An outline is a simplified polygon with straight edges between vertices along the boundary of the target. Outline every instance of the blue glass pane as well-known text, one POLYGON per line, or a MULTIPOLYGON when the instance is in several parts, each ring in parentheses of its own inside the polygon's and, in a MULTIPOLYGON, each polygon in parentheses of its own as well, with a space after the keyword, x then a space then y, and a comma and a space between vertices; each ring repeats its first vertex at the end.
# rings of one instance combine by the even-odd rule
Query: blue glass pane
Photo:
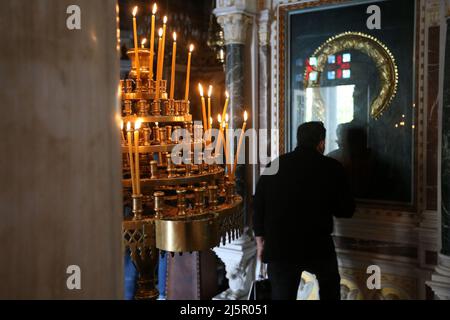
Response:
POLYGON ((346 53, 344 54, 343 55, 343 63, 346 63, 351 62, 351 55, 350 53, 346 53))
POLYGON ((336 75, 335 71, 329 71, 328 74, 328 78, 329 80, 333 80, 335 79, 336 75))

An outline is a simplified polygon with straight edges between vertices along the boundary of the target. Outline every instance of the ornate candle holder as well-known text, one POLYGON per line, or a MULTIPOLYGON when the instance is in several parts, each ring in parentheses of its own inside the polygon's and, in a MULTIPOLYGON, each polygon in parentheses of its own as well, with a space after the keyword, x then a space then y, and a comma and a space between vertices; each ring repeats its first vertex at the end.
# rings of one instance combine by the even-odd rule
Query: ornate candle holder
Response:
POLYGON ((126 250, 130 255, 139 275, 136 299, 156 299, 158 295, 155 285, 155 272, 158 260, 158 250, 174 253, 190 252, 208 250, 242 232, 243 227, 242 198, 235 194, 235 185, 229 181, 225 182, 223 166, 213 161, 219 159, 209 150, 204 150, 203 125, 196 124, 194 128, 189 101, 168 99, 166 80, 157 81, 149 78, 149 49, 138 49, 140 75, 138 79, 134 50, 128 51, 132 66, 128 79, 120 81, 121 90, 123 122, 132 124, 138 119, 142 124, 140 133, 141 139, 138 149, 141 176, 140 185, 143 194, 130 196, 132 184, 130 163, 128 159, 129 150, 125 142, 121 145, 124 156, 123 183, 125 196, 131 200, 133 217, 124 219, 123 224, 123 238, 126 250), (182 128, 187 130, 188 137, 172 136, 172 132, 182 128), (182 152, 177 147, 182 147, 184 159, 179 163, 174 157, 182 152), (144 206, 154 209, 154 215, 144 212, 144 206))
POLYGON ((139 195, 132 195, 132 201, 133 207, 132 211, 133 213, 133 217, 135 220, 139 220, 142 219, 143 211, 143 195, 141 194, 139 195))

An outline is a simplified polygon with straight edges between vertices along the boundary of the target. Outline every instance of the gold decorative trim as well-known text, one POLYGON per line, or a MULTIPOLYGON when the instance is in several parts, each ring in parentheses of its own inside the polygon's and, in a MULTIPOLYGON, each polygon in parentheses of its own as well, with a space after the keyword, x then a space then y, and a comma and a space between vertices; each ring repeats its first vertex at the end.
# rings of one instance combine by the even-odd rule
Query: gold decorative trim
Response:
MULTIPOLYGON (((320 87, 320 82, 321 74, 324 70, 327 62, 328 56, 333 55, 346 50, 357 50, 369 56, 374 62, 378 70, 380 85, 380 92, 374 99, 371 104, 371 116, 376 119, 381 116, 383 112, 387 109, 396 95, 398 84, 398 69, 396 65, 394 56, 388 48, 380 41, 375 37, 359 32, 345 32, 330 38, 314 52, 312 56, 317 58, 317 65, 314 71, 318 73, 317 81, 312 81, 308 80, 308 71, 305 71, 304 83, 309 87, 315 88, 320 87)), ((320 90, 317 90, 317 97, 319 101, 322 101, 320 90)), ((318 104, 323 106, 323 101, 318 104)))

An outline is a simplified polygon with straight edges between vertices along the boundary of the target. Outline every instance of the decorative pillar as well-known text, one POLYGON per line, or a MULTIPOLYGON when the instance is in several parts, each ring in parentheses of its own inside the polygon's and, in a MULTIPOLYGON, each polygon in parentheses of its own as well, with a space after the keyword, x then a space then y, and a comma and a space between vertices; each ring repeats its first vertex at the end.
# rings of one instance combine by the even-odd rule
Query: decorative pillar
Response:
MULTIPOLYGON (((213 11, 217 17, 218 22, 224 30, 225 46, 226 51, 225 74, 226 87, 230 95, 230 103, 228 109, 228 113, 230 117, 229 129, 238 129, 242 128, 243 120, 243 116, 245 109, 245 69, 247 33, 252 20, 244 11, 240 11, 229 13, 229 9, 223 13, 224 8, 213 11)), ((246 199, 245 176, 245 165, 238 165, 236 172, 236 177, 237 191, 246 199)), ((236 151, 237 146, 234 141, 230 141, 230 150, 236 151)))
POLYGON ((271 75, 271 68, 270 45, 269 43, 270 39, 270 10, 267 9, 260 12, 259 17, 258 33, 259 41, 258 52, 259 50, 259 73, 258 71, 259 79, 258 83, 259 85, 259 106, 258 110, 259 122, 258 129, 267 129, 267 149, 261 151, 266 152, 267 157, 271 155, 271 145, 272 141, 271 136, 271 95, 270 90, 272 83, 270 75, 271 75))
POLYGON ((443 79, 443 84, 441 88, 443 96, 442 101, 442 110, 441 115, 442 125, 441 144, 442 148, 441 155, 441 233, 442 240, 441 242, 442 248, 438 260, 438 265, 436 268, 431 281, 427 283, 433 290, 437 299, 444 300, 450 300, 450 1, 442 2, 442 12, 445 13, 445 18, 441 28, 446 29, 444 62, 443 79))
POLYGON ((215 297, 214 300, 247 300, 249 292, 252 282, 255 278, 256 261, 255 257, 256 253, 256 248, 254 240, 246 232, 242 237, 230 244, 213 249, 216 254, 225 264, 226 274, 229 284, 229 289, 215 297))
POLYGON ((0 121, 0 148, 2 152, 0 159, 0 172, 2 188, 0 192, 1 220, 0 226, 2 262, 0 266, 0 299, 123 299, 123 277, 121 161, 119 125, 117 121, 119 77, 119 50, 116 0, 97 1, 87 0, 68 1, 54 0, 39 1, 19 0, 2 0, 0 15, 0 41, 6 48, 0 51, 0 70, 1 102, 4 107, 0 121), (70 16, 66 10, 74 2, 81 11, 81 30, 69 30, 66 21, 70 16))
MULTIPOLYGON (((226 86, 230 96, 230 103, 228 111, 230 118, 230 129, 238 129, 242 127, 244 109, 251 106, 244 106, 245 98, 245 67, 247 52, 247 34, 254 18, 246 11, 255 1, 240 0, 228 1, 218 0, 214 13, 224 32, 226 55, 225 71, 226 75, 226 86)), ((255 277, 255 267, 256 245, 251 232, 248 228, 243 236, 232 243, 213 249, 226 266, 227 277, 230 285, 229 289, 215 298, 221 300, 229 300, 246 299, 252 282, 255 277)), ((236 172, 237 191, 246 199, 247 190, 245 180, 245 165, 238 165, 236 172)), ((236 151, 237 146, 231 141, 230 149, 236 151)), ((246 224, 247 222, 248 211, 246 215, 246 224)), ((245 203, 244 210, 248 207, 245 203)))

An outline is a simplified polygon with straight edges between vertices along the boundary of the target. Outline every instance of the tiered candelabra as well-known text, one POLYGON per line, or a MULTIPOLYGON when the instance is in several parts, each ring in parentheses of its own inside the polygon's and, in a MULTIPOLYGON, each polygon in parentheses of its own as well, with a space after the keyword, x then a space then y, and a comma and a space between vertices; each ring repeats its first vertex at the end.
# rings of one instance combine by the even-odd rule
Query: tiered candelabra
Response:
MULTIPOLYGON (((167 81, 161 79, 162 75, 159 57, 156 80, 153 75, 153 50, 135 46, 134 50, 127 52, 133 64, 128 79, 121 81, 122 110, 122 124, 123 181, 125 200, 132 204, 133 216, 123 220, 123 238, 126 250, 129 252, 139 274, 136 299, 155 299, 159 296, 155 284, 155 270, 160 252, 181 253, 207 250, 240 235, 243 229, 242 198, 236 194, 234 179, 225 174, 225 169, 216 161, 221 155, 217 147, 213 153, 211 141, 203 138, 203 125, 193 123, 188 95, 182 100, 173 100, 173 86, 169 96, 167 92, 167 81)), ((186 89, 188 93, 189 74, 186 89)), ((165 36, 160 33, 160 41, 165 36)))

